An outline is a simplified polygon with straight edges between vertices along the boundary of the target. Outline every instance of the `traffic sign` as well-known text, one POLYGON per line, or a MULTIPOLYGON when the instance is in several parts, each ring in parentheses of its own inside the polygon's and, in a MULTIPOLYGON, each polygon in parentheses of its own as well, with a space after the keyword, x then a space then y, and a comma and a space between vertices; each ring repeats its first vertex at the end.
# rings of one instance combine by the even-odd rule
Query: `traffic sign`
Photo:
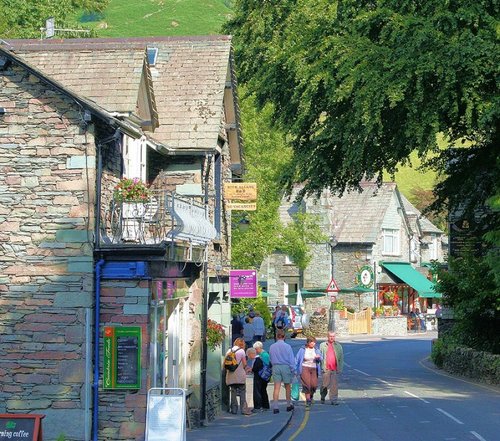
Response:
POLYGON ((326 290, 327 293, 337 293, 341 290, 340 289, 337 283, 333 277, 332 278, 326 290))

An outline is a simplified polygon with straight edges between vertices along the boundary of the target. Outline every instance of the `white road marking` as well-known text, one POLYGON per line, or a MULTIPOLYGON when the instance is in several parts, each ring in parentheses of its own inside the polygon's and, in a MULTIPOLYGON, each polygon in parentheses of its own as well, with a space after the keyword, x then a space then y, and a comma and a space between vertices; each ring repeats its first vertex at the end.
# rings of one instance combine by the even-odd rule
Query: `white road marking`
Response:
POLYGON ((357 369, 352 369, 366 376, 371 376, 371 375, 362 371, 357 369))
POLYGON ((481 441, 486 441, 485 438, 484 438, 478 434, 478 433, 474 431, 470 431, 470 433, 481 441))
POLYGON ((390 386, 394 386, 394 385, 386 381, 379 378, 376 378, 377 380, 381 382, 390 386))
POLYGON ((426 400, 411 393, 407 391, 403 391, 407 394, 424 402, 428 404, 431 403, 426 400))
POLYGON ((439 411, 445 415, 459 424, 463 425, 464 423, 459 420, 447 412, 439 408, 435 408, 439 411))

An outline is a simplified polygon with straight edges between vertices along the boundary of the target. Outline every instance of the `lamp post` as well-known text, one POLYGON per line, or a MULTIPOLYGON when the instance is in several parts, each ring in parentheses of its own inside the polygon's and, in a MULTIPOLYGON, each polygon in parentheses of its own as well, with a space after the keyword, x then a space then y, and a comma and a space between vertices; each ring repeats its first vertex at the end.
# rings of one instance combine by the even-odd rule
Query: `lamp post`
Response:
MULTIPOLYGON (((334 277, 335 271, 335 264, 334 259, 333 248, 338 245, 338 241, 334 235, 330 236, 328 243, 330 257, 331 275, 331 279, 335 278, 334 277)), ((330 305, 329 316, 328 331, 335 331, 336 326, 335 325, 335 309, 334 307, 336 299, 336 296, 332 296, 330 299, 331 303, 330 305)))

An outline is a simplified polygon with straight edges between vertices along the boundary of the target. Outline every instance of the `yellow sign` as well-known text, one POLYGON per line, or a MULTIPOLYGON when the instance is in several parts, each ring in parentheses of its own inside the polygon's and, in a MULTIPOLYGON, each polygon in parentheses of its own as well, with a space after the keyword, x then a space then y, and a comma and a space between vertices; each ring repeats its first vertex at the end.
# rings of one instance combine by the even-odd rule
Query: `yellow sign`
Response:
POLYGON ((257 183, 224 183, 224 196, 226 200, 256 201, 257 197, 257 183))
POLYGON ((256 202, 250 203, 229 202, 226 203, 226 208, 229 210, 234 210, 251 211, 255 211, 257 207, 257 206, 256 202))

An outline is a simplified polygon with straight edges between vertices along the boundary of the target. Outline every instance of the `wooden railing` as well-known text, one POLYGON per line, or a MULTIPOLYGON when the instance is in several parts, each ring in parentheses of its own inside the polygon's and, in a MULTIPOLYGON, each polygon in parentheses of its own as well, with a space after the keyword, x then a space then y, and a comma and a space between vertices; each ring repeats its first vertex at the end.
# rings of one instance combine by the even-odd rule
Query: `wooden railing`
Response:
POLYGON ((372 331, 371 326, 371 312, 370 308, 365 310, 357 313, 353 313, 347 312, 345 313, 347 317, 348 321, 348 328, 349 334, 371 334, 372 331))

